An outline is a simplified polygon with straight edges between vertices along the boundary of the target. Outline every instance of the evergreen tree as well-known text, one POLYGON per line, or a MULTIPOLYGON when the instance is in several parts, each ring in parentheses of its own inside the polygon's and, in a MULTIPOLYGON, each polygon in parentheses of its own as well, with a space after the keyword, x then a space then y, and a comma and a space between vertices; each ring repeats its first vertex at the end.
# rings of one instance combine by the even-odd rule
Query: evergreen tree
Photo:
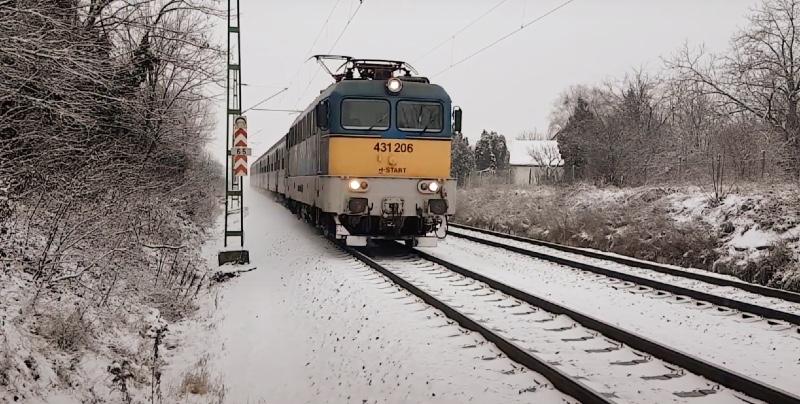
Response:
POLYGON ((483 170, 488 168, 502 170, 508 168, 510 157, 505 137, 493 131, 491 132, 484 130, 481 135, 481 139, 476 143, 475 150, 476 169, 483 170))
POLYGON ((458 185, 463 185, 467 177, 475 168, 475 156, 474 152, 470 146, 468 138, 459 133, 454 135, 451 145, 451 176, 458 179, 458 185))
POLYGON ((557 138, 558 146, 566 167, 570 170, 573 166, 577 177, 581 177, 584 169, 587 163, 588 144, 592 141, 596 120, 594 114, 590 111, 589 106, 585 99, 579 97, 573 110, 563 130, 558 133, 557 138))

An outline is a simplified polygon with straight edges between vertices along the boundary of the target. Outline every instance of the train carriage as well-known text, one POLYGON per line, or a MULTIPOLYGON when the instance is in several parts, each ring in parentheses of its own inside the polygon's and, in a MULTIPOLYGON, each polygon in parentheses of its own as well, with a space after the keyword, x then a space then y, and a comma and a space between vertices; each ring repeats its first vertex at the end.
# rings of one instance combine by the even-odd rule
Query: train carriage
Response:
POLYGON ((333 75, 336 81, 323 91, 298 117, 284 136, 254 163, 251 185, 280 194, 291 210, 351 245, 366 245, 370 239, 397 239, 415 245, 435 245, 436 236, 444 237, 447 218, 455 213, 456 181, 450 177, 450 155, 452 132, 460 129, 460 110, 453 111, 450 98, 444 89, 422 77, 412 76, 413 69, 403 62, 344 58, 343 73, 333 75))

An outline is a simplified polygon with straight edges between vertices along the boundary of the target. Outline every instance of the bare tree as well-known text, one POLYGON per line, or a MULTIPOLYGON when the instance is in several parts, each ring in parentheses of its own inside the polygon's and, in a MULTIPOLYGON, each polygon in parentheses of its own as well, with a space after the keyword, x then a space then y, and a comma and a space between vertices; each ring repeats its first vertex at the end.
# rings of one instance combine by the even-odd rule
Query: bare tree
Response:
POLYGON ((636 70, 622 81, 606 83, 604 87, 587 88, 581 87, 572 90, 564 96, 565 105, 571 105, 574 94, 578 94, 569 118, 558 131, 557 138, 565 158, 581 175, 598 183, 610 183, 616 185, 640 184, 647 181, 648 170, 662 153, 664 148, 664 133, 668 116, 660 79, 636 70))
POLYGON ((549 137, 547 133, 541 132, 538 129, 534 128, 535 129, 523 131, 514 139, 519 140, 548 140, 549 137))
POLYGON ((559 178, 558 171, 563 169, 563 160, 560 154, 556 141, 539 141, 536 145, 529 148, 528 153, 534 163, 545 181, 540 180, 536 182, 542 182, 555 183, 559 178))
POLYGON ((687 45, 677 57, 668 62, 679 74, 681 79, 693 84, 692 88, 702 95, 707 95, 718 104, 719 108, 732 115, 745 114, 761 119, 779 133, 794 159, 794 168, 800 171, 800 162, 797 157, 800 147, 798 140, 800 129, 800 120, 798 116, 798 103, 800 99, 800 34, 797 29, 797 23, 800 16, 800 0, 766 0, 761 6, 753 10, 749 18, 750 26, 737 34, 732 40, 732 48, 728 54, 718 55, 705 53, 702 48, 695 52, 691 51, 687 45))
POLYGON ((548 138, 552 139, 558 136, 561 131, 566 128, 567 124, 575 109, 580 99, 588 103, 589 105, 596 106, 598 101, 601 97, 602 90, 600 88, 581 85, 572 86, 559 95, 558 99, 554 102, 553 109, 550 114, 548 132, 548 138))
MULTIPOLYGON (((0 247, 8 235, 41 234, 42 242, 32 236, 28 253, 36 259, 29 269, 43 287, 57 282, 75 282, 86 287, 95 299, 105 305, 113 288, 138 281, 152 254, 142 252, 149 245, 176 245, 187 238, 186 226, 207 224, 216 208, 222 169, 203 151, 213 126, 209 87, 218 80, 223 58, 208 36, 218 14, 213 0, 19 0, 0 3, 0 124, 0 188, 15 203, 14 230, 0 234, 0 247), (136 273, 138 277, 120 277, 119 272, 136 273)), ((173 265, 185 256, 171 256, 173 265)), ((0 219, 12 220, 4 212, 0 219)))

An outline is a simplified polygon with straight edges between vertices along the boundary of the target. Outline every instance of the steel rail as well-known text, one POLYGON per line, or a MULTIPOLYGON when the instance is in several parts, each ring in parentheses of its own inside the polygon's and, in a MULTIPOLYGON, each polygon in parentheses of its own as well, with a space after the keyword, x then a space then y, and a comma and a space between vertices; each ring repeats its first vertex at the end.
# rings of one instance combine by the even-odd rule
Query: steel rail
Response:
POLYGON ((758 316, 785 321, 800 326, 800 315, 790 313, 708 293, 662 282, 577 261, 561 257, 554 256, 498 242, 460 233, 448 232, 452 236, 510 251, 535 258, 610 277, 664 291, 677 295, 687 296, 696 300, 703 301, 758 316))
MULTIPOLYGON (((705 282, 720 286, 734 287, 749 292, 765 296, 777 298, 796 303, 800 303, 800 293, 792 292, 750 283, 741 282, 682 270, 656 263, 632 259, 627 257, 607 254, 595 251, 589 251, 579 248, 528 238, 513 235, 459 224, 449 223, 450 227, 472 231, 517 241, 570 253, 582 255, 587 257, 605 260, 625 265, 705 282)), ((450 233, 457 236, 457 233, 450 233)))
POLYGON ((704 360, 604 322, 600 320, 512 287, 491 278, 472 271, 413 248, 413 252, 423 259, 433 262, 461 275, 486 284, 494 289, 549 312, 568 316, 586 328, 595 330, 609 338, 625 344, 637 350, 645 352, 666 362, 671 363, 726 387, 732 390, 738 391, 750 397, 772 403, 800 403, 800 397, 791 393, 769 385, 704 360))
POLYGON ((423 300, 427 304, 443 312, 446 316, 455 321, 462 327, 479 333, 489 341, 493 343, 512 360, 542 375, 550 381, 556 389, 584 403, 599 403, 606 404, 614 402, 601 394, 543 360, 509 341, 419 288, 378 263, 365 254, 353 248, 337 243, 339 247, 366 265, 387 277, 396 284, 423 300))

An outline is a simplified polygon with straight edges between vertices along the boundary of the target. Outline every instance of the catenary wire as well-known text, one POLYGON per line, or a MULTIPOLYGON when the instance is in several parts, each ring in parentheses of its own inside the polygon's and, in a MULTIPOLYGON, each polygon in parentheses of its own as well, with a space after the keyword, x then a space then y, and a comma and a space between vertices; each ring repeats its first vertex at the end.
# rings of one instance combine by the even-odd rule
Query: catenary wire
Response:
MULTIPOLYGON (((331 54, 343 36, 363 5, 364 1, 363 0, 359 0, 359 4, 351 16, 349 17, 342 30, 332 45, 329 49, 327 53, 331 54)), ((309 88, 316 78, 319 72, 319 69, 316 69, 312 77, 307 83, 297 100, 297 103, 299 103, 305 95, 309 88)))
POLYGON ((444 69, 431 76, 432 77, 436 77, 467 61, 489 49, 521 31, 539 21, 556 12, 562 8, 575 1, 576 0, 567 0, 556 7, 539 16, 528 22, 523 24, 518 28, 508 33, 489 44, 481 48, 469 55, 452 64, 444 69))
POLYGON ((274 98, 288 90, 288 87, 284 87, 284 88, 277 92, 265 98, 248 108, 241 112, 243 114, 270 100, 274 98))
POLYGON ((430 49, 420 56, 414 59, 414 63, 426 57, 454 39, 463 32, 490 14, 495 10, 508 1, 509 0, 501 0, 489 9, 479 16, 464 26, 430 49))

